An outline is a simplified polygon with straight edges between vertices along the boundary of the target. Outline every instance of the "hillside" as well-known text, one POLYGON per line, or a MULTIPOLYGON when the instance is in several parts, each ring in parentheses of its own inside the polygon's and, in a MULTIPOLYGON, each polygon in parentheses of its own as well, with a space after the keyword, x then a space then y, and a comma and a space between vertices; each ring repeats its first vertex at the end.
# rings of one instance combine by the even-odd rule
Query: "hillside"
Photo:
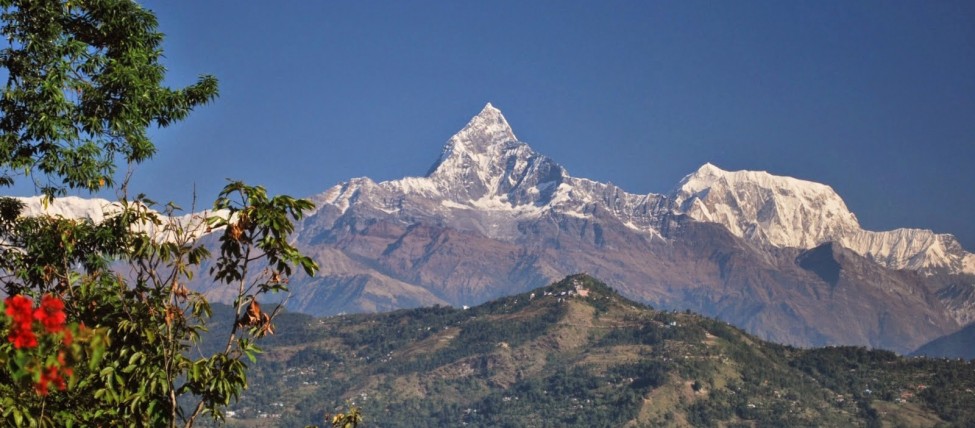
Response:
POLYGON ((245 392, 228 422, 229 426, 301 426, 320 422, 324 413, 352 402, 362 407, 370 427, 460 426, 510 427, 689 426, 881 426, 972 425, 975 421, 975 371, 971 362, 897 357, 892 352, 843 347, 805 350, 764 342, 725 323, 694 314, 659 311, 624 298, 605 285, 587 275, 575 275, 548 286, 467 309, 435 307, 379 314, 339 316, 321 319, 288 313, 277 323, 277 333, 262 344, 267 351, 251 373, 251 388, 245 392))
POLYGON ((918 348, 912 355, 937 357, 954 358, 975 359, 975 322, 962 329, 949 335, 934 340, 918 348))

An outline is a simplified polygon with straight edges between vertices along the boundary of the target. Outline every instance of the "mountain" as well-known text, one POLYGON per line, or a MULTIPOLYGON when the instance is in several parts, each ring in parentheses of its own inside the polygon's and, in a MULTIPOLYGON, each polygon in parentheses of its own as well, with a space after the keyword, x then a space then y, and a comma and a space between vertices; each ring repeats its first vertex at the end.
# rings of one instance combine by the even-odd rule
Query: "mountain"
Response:
POLYGON ((324 267, 319 278, 295 278, 292 309, 319 315, 441 304, 470 305, 537 287, 572 273, 585 272, 601 277, 628 297, 660 307, 693 310, 734 323, 766 339, 806 346, 834 344, 864 345, 908 352, 929 340, 954 331, 975 319, 975 256, 964 251, 952 236, 911 229, 882 232, 863 231, 840 197, 827 185, 751 171, 728 172, 708 163, 682 180, 670 194, 633 195, 611 184, 573 177, 560 165, 520 142, 502 113, 489 104, 445 145, 441 155, 425 176, 380 182, 358 177, 313 197, 318 209, 301 224, 296 238, 300 247, 315 254, 324 267), (831 264, 832 273, 824 277, 823 263, 831 264))
POLYGON ((351 210, 372 210, 376 214, 409 223, 417 217, 436 219, 455 229, 470 230, 493 239, 515 240, 524 233, 516 230, 518 220, 537 219, 557 215, 589 219, 598 217, 596 210, 636 232, 660 236, 659 227, 663 216, 684 214, 695 220, 721 224, 733 234, 754 243, 779 247, 810 249, 825 242, 836 241, 862 255, 891 268, 918 270, 946 269, 951 272, 975 274, 975 255, 964 251, 952 236, 919 229, 902 229, 886 232, 864 231, 838 195, 826 185, 754 171, 728 172, 708 163, 683 179, 674 191, 667 195, 636 195, 627 193, 615 186, 569 176, 565 169, 518 140, 500 111, 489 104, 448 142, 441 156, 425 177, 413 177, 378 183, 363 177, 334 187, 315 198, 323 205, 336 208, 339 216, 351 210))
POLYGON ((353 403, 361 408, 368 426, 387 427, 446 426, 496 427, 501 426, 605 427, 650 426, 969 426, 975 422, 975 374, 971 362, 902 358, 889 351, 871 351, 860 347, 801 349, 767 343, 725 323, 690 313, 654 310, 623 297, 604 284, 586 275, 573 275, 550 285, 467 309, 438 307, 319 319, 297 314, 286 314, 276 322, 277 335, 264 338, 266 352, 249 372, 251 386, 233 407, 227 426, 302 426, 321 423, 324 415, 353 403))
POLYGON ((893 269, 907 269, 917 271, 946 270, 953 273, 975 274, 975 255, 964 251, 953 236, 920 229, 901 229, 883 232, 866 231, 861 229, 855 215, 848 210, 844 202, 829 186, 787 177, 779 177, 763 172, 749 171, 727 172, 707 163, 696 172, 684 178, 673 196, 672 210, 684 213, 696 220, 721 224, 735 235, 760 244, 781 247, 810 249, 825 242, 836 242, 873 261, 893 269))
MULTIPOLYGON (((86 220, 97 223, 121 212, 123 208, 120 202, 114 202, 98 198, 89 199, 73 196, 62 197, 46 202, 40 196, 15 198, 23 204, 21 215, 28 216, 47 215, 72 219, 86 220)), ((142 222, 139 226, 142 230, 159 239, 166 239, 170 232, 166 228, 167 223, 171 221, 179 224, 194 238, 202 237, 213 231, 207 228, 205 218, 212 216, 226 216, 226 211, 205 210, 188 214, 167 216, 165 212, 160 212, 149 206, 139 205, 158 216, 162 220, 162 224, 156 225, 149 222, 142 222)), ((128 203, 143 204, 140 202, 130 202, 128 203)))
MULTIPOLYGON (((563 167, 519 140, 501 111, 489 104, 445 144, 438 159, 424 176, 378 182, 358 177, 312 197, 316 208, 297 227, 294 242, 323 267, 314 279, 298 275, 290 279, 289 309, 316 315, 381 311, 434 305, 469 306, 548 284, 571 273, 586 272, 601 278, 629 298, 661 308, 690 309, 737 325, 765 339, 802 346, 853 345, 883 348, 905 353, 975 321, 975 255, 965 251, 953 236, 915 228, 880 232, 864 231, 839 195, 827 185, 754 171, 725 171, 708 163, 689 175, 667 194, 631 194, 614 185, 571 176, 563 167)), ((218 300, 228 298, 199 275, 194 286, 218 300)))
POLYGON ((935 339, 930 342, 923 345, 913 352, 912 355, 923 356, 949 358, 959 358, 969 360, 975 359, 975 322, 958 331, 949 335, 935 339))

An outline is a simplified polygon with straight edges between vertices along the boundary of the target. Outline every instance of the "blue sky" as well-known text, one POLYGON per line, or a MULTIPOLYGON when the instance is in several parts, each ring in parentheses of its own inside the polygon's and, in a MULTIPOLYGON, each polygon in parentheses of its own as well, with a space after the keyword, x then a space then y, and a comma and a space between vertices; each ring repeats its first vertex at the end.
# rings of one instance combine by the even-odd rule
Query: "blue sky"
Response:
POLYGON ((228 177, 265 185, 272 191, 307 197, 351 177, 366 176, 380 180, 423 174, 438 156, 443 143, 489 101, 502 110, 521 140, 565 166, 572 175, 612 182, 633 193, 664 193, 706 161, 727 169, 763 170, 829 184, 842 196, 866 229, 921 227, 956 234, 970 251, 975 249, 975 4, 969 1, 673 1, 589 2, 561 1, 288 1, 265 3, 232 1, 145 1, 160 19, 171 85, 186 85, 203 72, 219 77, 222 96, 180 124, 155 133, 159 155, 136 170, 132 187, 159 200, 174 200, 188 206, 194 184, 201 200, 211 200, 228 177))

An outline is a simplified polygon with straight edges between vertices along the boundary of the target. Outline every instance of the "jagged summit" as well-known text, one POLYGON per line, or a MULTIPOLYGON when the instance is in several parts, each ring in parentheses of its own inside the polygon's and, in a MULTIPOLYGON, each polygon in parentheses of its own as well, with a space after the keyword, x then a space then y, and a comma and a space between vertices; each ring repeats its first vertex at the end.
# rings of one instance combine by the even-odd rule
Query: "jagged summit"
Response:
POLYGON ((565 175, 563 169, 549 159, 536 153, 526 144, 518 140, 501 111, 488 103, 467 125, 448 140, 440 158, 427 174, 439 191, 453 201, 461 204, 476 201, 515 205, 521 199, 511 193, 545 182, 555 182, 565 175))
POLYGON ((500 116, 503 121, 503 117, 500 109, 496 108, 491 102, 487 102, 480 113, 475 117, 480 116, 487 114, 488 115, 495 115, 500 116))
POLYGON ((494 107, 491 103, 487 103, 481 111, 469 121, 467 125, 451 138, 445 147, 444 156, 449 156, 452 151, 463 150, 478 153, 484 153, 493 146, 510 142, 518 141, 512 129, 500 110, 494 107))
POLYGON ((517 138, 501 111, 488 102, 480 112, 476 115, 459 131, 447 141, 443 148, 441 156, 428 172, 426 176, 432 176, 445 164, 469 161, 472 157, 490 152, 491 148, 500 144, 517 141, 517 138))
POLYGON ((510 126, 500 110, 488 102, 484 107, 468 124, 465 129, 471 128, 472 125, 484 126, 484 129, 493 132, 499 132, 499 136, 503 139, 511 141, 517 140, 510 126))
POLYGON ((475 169, 478 177, 483 178, 489 168, 493 157, 498 155, 498 146, 518 141, 507 121, 499 109, 495 108, 491 103, 487 103, 480 113, 475 116, 459 131, 448 140, 440 157, 427 173, 428 177, 457 175, 462 170, 468 170, 475 169))

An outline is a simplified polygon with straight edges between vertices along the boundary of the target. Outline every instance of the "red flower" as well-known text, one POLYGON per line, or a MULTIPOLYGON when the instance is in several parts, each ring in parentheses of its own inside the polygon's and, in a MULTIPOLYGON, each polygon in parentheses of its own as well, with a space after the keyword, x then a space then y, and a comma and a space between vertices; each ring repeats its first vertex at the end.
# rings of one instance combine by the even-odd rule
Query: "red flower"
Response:
POLYGON ((10 334, 8 337, 8 341, 12 343, 16 349, 37 347, 38 343, 36 335, 30 330, 16 329, 12 329, 10 334))
POLYGON ((29 324, 31 320, 31 315, 33 307, 33 303, 32 300, 21 295, 14 295, 5 299, 6 313, 13 319, 15 324, 20 324, 26 321, 29 324))
POLYGON ((41 395, 47 395, 48 391, 49 385, 54 384, 58 389, 62 391, 66 389, 66 382, 59 371, 57 366, 53 365, 46 368, 44 372, 41 374, 39 382, 35 385, 36 392, 41 395))
POLYGON ((37 346, 37 338, 32 329, 32 325, 33 319, 31 315, 33 307, 33 301, 21 295, 9 296, 5 301, 6 308, 5 312, 12 320, 12 324, 8 338, 9 342, 13 343, 16 349, 27 348, 31 348, 37 346))
POLYGON ((59 298, 49 295, 44 295, 41 300, 41 304, 33 313, 33 317, 43 325, 48 333, 56 333, 61 331, 65 328, 66 317, 64 311, 64 304, 59 298))

